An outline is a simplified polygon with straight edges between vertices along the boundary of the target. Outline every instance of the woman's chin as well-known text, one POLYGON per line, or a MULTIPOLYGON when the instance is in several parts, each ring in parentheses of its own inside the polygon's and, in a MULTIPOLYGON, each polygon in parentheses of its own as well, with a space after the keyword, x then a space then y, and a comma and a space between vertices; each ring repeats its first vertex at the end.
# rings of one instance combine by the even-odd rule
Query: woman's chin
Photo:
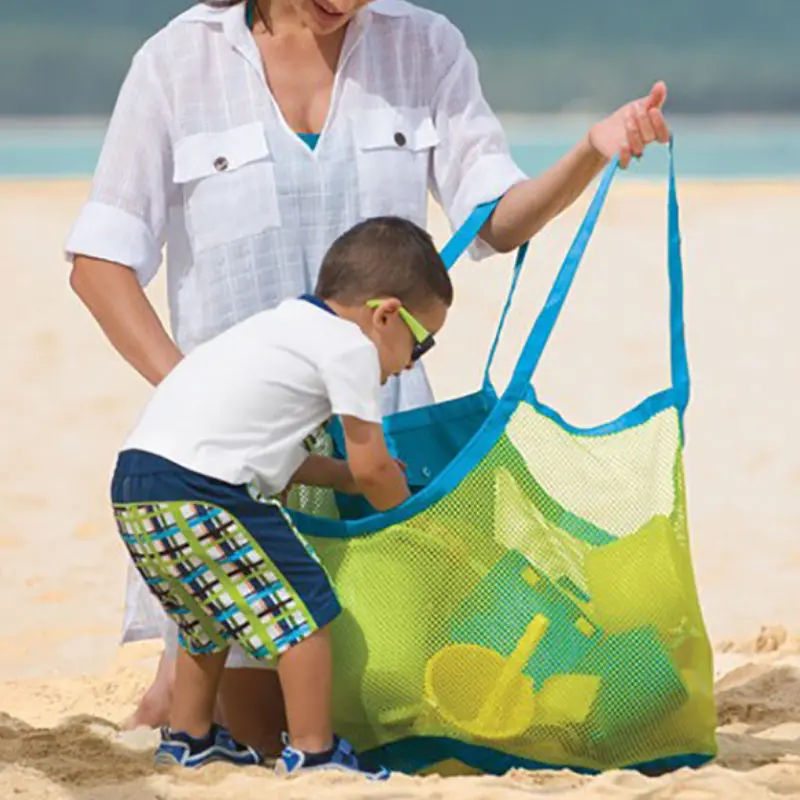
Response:
POLYGON ((334 14, 327 11, 325 7, 314 0, 311 0, 306 13, 307 23, 312 32, 318 35, 329 35, 342 28, 350 20, 351 16, 346 14, 334 14))

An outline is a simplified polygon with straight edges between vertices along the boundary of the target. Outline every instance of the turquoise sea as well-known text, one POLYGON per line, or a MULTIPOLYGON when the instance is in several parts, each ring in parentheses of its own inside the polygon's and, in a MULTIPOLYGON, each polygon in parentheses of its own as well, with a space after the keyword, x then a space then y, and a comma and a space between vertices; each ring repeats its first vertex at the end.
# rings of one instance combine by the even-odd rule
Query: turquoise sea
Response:
MULTIPOLYGON (((685 118, 671 121, 676 141, 676 156, 681 178, 746 179, 775 179, 800 176, 800 118, 723 118, 702 120, 685 118)), ((105 131, 105 121, 33 121, 0 122, 0 178, 56 178, 89 176, 94 169, 105 131)), ((504 120, 516 160, 528 174, 537 174, 555 162, 585 131, 587 122, 563 117, 517 118, 504 120)), ((654 153, 628 172, 631 179, 662 176, 665 161, 662 154, 654 153)))

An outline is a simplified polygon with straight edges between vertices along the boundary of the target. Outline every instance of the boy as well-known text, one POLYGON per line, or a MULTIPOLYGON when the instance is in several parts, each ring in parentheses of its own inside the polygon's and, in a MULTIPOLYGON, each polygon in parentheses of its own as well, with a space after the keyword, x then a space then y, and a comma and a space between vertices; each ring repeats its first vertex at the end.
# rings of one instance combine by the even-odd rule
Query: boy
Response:
POLYGON ((410 493, 402 470, 386 449, 381 423, 380 386, 430 349, 452 303, 453 290, 444 265, 429 235, 407 220, 384 216, 361 223, 336 240, 323 261, 315 295, 292 300, 248 319, 194 350, 158 387, 120 453, 112 485, 112 500, 119 531, 139 572, 182 631, 169 728, 164 729, 155 762, 193 767, 217 760, 246 765, 263 763, 260 755, 212 722, 213 710, 228 647, 234 640, 256 659, 277 659, 289 730, 287 744, 275 767, 283 775, 316 768, 354 771, 373 779, 387 779, 388 771, 366 764, 331 728, 332 663, 328 627, 341 610, 327 574, 275 499, 292 482, 363 494, 376 509, 385 510, 404 502, 410 493), (309 454, 302 443, 333 415, 341 416, 348 455, 346 462, 309 454))

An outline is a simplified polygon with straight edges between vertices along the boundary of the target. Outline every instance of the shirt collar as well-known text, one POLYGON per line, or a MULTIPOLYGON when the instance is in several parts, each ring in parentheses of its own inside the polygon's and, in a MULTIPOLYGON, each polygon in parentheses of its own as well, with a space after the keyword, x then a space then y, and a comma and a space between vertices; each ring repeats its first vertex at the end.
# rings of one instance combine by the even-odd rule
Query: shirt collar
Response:
POLYGON ((322 299, 312 294, 302 294, 299 299, 308 303, 334 316, 338 316, 334 310, 322 299))

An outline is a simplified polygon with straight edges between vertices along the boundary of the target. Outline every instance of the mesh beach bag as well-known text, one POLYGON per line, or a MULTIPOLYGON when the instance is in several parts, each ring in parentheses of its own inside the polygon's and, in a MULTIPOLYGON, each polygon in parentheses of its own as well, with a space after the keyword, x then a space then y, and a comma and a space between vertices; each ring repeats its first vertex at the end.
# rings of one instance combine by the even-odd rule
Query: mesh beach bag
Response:
MULTIPOLYGON (((716 754, 712 656, 696 592, 687 533, 682 420, 689 398, 689 377, 684 339, 681 248, 673 150, 669 144, 668 267, 671 298, 671 385, 612 422, 590 429, 574 428, 538 399, 531 379, 561 310, 618 168, 616 161, 608 167, 541 312, 527 338, 507 388, 499 395, 488 378, 475 394, 386 418, 385 427, 390 448, 407 463, 413 497, 398 509, 379 514, 360 501, 302 487, 292 490, 292 516, 331 574, 346 612, 332 625, 335 663, 334 713, 337 731, 390 768, 410 773, 430 771, 503 773, 511 768, 569 768, 583 772, 628 767, 654 772, 704 763, 716 754)), ((489 203, 477 210, 442 252, 449 266, 459 259, 495 206, 489 203)), ((527 252, 519 250, 509 296, 492 349, 493 356, 527 252)), ((341 431, 334 421, 319 447, 344 456, 341 431)))

